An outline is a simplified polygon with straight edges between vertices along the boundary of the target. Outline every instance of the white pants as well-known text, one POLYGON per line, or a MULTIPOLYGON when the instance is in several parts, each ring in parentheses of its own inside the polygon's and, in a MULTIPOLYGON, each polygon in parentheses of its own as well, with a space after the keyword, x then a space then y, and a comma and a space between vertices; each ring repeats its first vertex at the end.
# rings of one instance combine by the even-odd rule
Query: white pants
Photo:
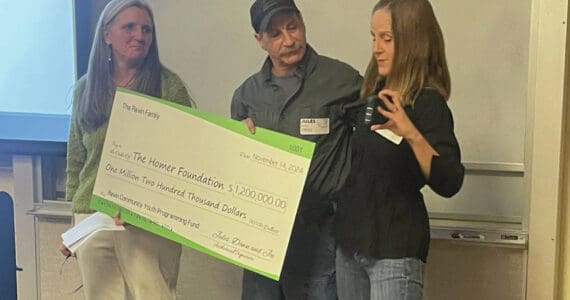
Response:
MULTIPOLYGON (((176 299, 176 288, 181 251, 181 246, 179 244, 133 226, 125 225, 126 231, 106 231, 98 232, 83 244, 77 251, 77 257, 80 270, 82 276, 85 299, 89 300, 98 299, 176 299)), ((75 214, 75 222, 79 222, 90 214, 75 214)))

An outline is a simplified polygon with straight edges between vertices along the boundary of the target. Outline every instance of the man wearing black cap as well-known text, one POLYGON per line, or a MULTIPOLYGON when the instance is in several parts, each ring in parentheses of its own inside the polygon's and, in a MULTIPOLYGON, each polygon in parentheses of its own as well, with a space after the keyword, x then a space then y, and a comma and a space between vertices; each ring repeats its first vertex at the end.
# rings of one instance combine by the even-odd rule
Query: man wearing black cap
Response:
POLYGON ((299 10, 292 0, 256 0, 250 8, 251 21, 257 42, 269 54, 260 71, 248 78, 234 93, 231 106, 232 118, 245 121, 253 132, 256 125, 315 142, 316 147, 305 185, 279 283, 247 270, 243 271, 242 300, 258 299, 262 300, 281 299, 336 299, 335 268, 335 247, 332 235, 333 196, 344 182, 350 165, 350 149, 349 138, 352 131, 352 107, 356 107, 362 78, 356 70, 343 62, 319 55, 306 43, 305 26, 299 10))

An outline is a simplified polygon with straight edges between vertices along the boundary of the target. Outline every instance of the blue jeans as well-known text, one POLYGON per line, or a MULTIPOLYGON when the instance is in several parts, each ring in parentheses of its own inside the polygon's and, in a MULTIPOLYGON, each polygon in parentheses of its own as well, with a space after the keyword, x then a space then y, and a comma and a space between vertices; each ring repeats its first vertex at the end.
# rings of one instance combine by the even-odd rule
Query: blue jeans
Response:
POLYGON ((336 259, 336 266, 338 293, 339 299, 356 300, 411 300, 422 299, 423 277, 423 273, 424 263, 418 258, 382 259, 379 260, 362 256, 357 253, 350 257, 338 248, 336 259))
POLYGON ((332 235, 332 215, 323 225, 315 224, 306 224, 298 219, 294 226, 283 267, 279 281, 275 281, 248 270, 244 270, 242 286, 242 300, 282 300, 286 299, 299 300, 309 299, 314 300, 336 300, 335 253, 335 244, 332 235))

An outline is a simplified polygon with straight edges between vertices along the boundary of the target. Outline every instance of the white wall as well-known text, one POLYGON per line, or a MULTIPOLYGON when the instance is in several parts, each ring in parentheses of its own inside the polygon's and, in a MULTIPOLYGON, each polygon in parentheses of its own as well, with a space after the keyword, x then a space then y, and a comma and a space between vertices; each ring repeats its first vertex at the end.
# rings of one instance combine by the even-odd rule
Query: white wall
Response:
POLYGON ((568 282, 559 282, 556 271, 559 266, 560 235, 561 197, 561 184, 566 184, 561 176, 563 130, 564 93, 567 88, 565 78, 566 53, 568 53, 567 42, 568 0, 541 0, 533 2, 529 61, 530 67, 528 87, 530 99, 528 108, 531 122, 527 122, 527 153, 526 158, 529 174, 525 183, 525 194, 528 198, 528 219, 529 237, 527 289, 527 299, 554 299, 562 286, 568 282))
MULTIPOLYGON (((254 38, 249 15, 250 0, 218 0, 177 2, 153 0, 153 4, 161 59, 185 80, 198 104, 199 109, 218 114, 229 116, 229 106, 234 89, 249 76, 259 70, 266 54, 258 45, 254 38)), ((370 56, 369 19, 374 0, 359 1, 336 0, 327 2, 315 1, 296 1, 304 16, 307 27, 307 37, 309 42, 319 53, 346 61, 363 73, 370 56), (352 30, 347 35, 347 24, 352 30)))
MULTIPOLYGON (((451 107, 454 113, 457 135, 460 142, 464 161, 500 165, 519 164, 523 170, 525 146, 525 128, 528 73, 531 0, 518 0, 465 2, 453 0, 432 1, 446 40, 447 54, 452 81, 451 107), (509 18, 502 17, 508 11, 509 18)), ((266 55, 254 39, 249 14, 250 0, 226 1, 222 0, 174 2, 154 0, 153 4, 161 58, 164 63, 180 75, 189 87, 199 109, 218 114, 228 116, 231 99, 234 89, 249 76, 259 70, 266 55)), ((343 0, 317 1, 297 0, 298 5, 306 22, 308 42, 320 53, 347 62, 363 74, 371 54, 370 15, 376 0, 355 1, 343 0)), ((467 175, 463 190, 451 200, 443 199, 425 189, 429 212, 454 216, 470 215, 474 218, 493 219, 522 222, 524 204, 523 171, 514 175, 501 173, 467 175)))

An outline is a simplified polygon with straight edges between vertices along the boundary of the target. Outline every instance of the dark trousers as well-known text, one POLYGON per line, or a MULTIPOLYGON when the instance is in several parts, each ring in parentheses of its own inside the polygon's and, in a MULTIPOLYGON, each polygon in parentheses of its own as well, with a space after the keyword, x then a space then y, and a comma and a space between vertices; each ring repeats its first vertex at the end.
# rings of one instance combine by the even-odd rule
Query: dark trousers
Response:
POLYGON ((279 282, 244 269, 242 288, 242 300, 301 300, 305 299, 318 300, 332 300, 337 299, 335 272, 335 244, 332 235, 333 217, 329 215, 323 223, 308 223, 299 218, 295 221, 279 282))

